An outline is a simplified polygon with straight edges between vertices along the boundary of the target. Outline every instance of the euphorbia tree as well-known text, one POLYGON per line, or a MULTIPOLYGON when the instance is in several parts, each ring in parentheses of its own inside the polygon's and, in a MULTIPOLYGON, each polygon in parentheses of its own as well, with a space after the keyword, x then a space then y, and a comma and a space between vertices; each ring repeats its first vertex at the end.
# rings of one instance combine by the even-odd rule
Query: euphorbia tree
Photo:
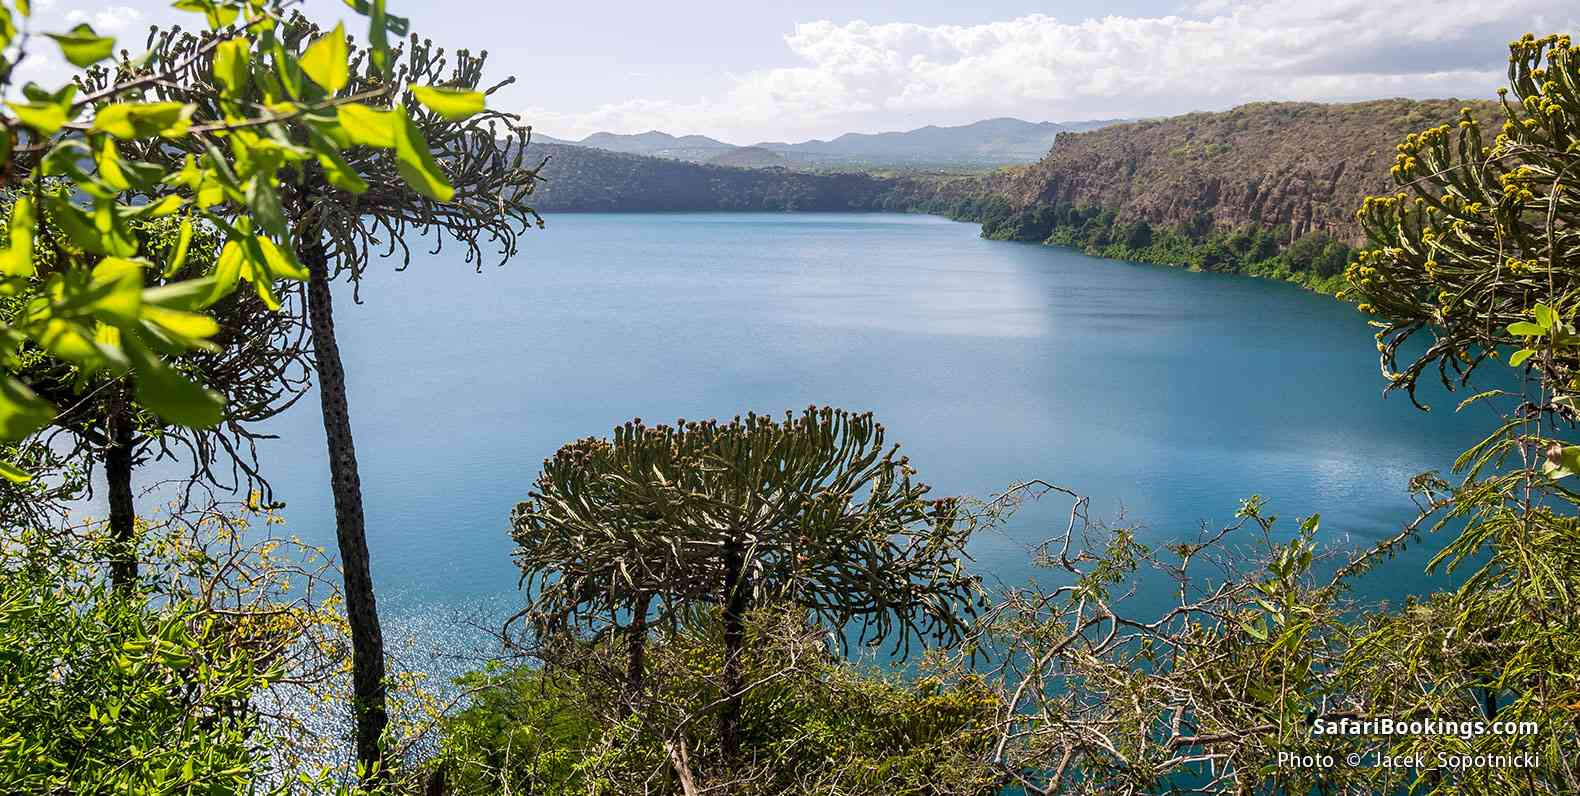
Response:
POLYGON ((832 628, 851 631, 863 644, 891 644, 903 656, 917 636, 949 641, 958 636, 978 605, 978 580, 961 566, 971 523, 961 521, 955 499, 928 499, 929 486, 911 479, 915 472, 870 413, 810 408, 779 421, 754 414, 725 423, 710 420, 649 427, 637 419, 615 429, 612 439, 587 438, 566 446, 545 462, 534 491, 514 511, 512 532, 531 605, 522 615, 543 630, 625 631, 631 635, 631 677, 639 683, 643 637, 650 625, 675 621, 680 610, 700 603, 720 607, 724 645, 720 734, 726 760, 738 752, 746 614, 756 606, 790 603, 832 628))
MULTIPOLYGON (((489 130, 493 119, 475 86, 480 60, 460 57, 454 80, 431 64, 398 68, 388 37, 401 21, 385 13, 383 0, 355 4, 369 18, 368 46, 353 59, 341 28, 323 36, 296 17, 285 21, 266 0, 181 0, 176 6, 203 13, 209 29, 201 34, 156 34, 146 55, 121 60, 57 89, 29 84, 0 117, 4 180, 21 194, 8 218, 9 247, 0 252, 0 292, 35 295, 14 319, 0 325, 0 355, 8 366, 0 381, 0 442, 22 439, 50 422, 59 410, 13 375, 32 346, 73 365, 84 375, 133 376, 132 399, 168 424, 211 427, 223 419, 223 398, 173 366, 163 356, 210 346, 219 326, 205 311, 246 281, 266 307, 279 308, 283 280, 313 280, 308 300, 317 332, 328 319, 327 262, 365 244, 376 232, 452 219, 451 230, 493 233, 497 229, 467 215, 498 196, 461 195, 446 176, 500 164, 496 140, 453 135, 454 129, 489 130), (149 288, 146 274, 164 269, 143 250, 129 223, 180 214, 182 226, 204 226, 223 239, 212 274, 149 288), (32 252, 44 206, 72 244, 51 270, 39 269, 32 252), (436 124, 438 157, 425 141, 422 121, 442 118, 449 127, 436 124), (71 192, 46 191, 52 178, 70 182, 71 192), (412 204, 410 196, 427 197, 431 204, 412 204)), ((379 739, 385 724, 382 648, 373 607, 358 496, 354 528, 340 527, 352 634, 358 760, 370 771, 380 760, 379 739)), ((66 60, 85 69, 111 57, 116 42, 83 25, 52 37, 66 60)), ((316 336, 326 404, 344 404, 338 361, 332 340, 316 336)), ((0 7, 0 49, 11 44, 28 3, 0 7)), ((340 452, 331 433, 338 508, 348 480, 343 475, 349 454, 349 426, 340 452)), ((12 48, 0 62, 0 89, 24 53, 12 48)), ((0 462, 0 474, 15 481, 29 476, 13 463, 0 462)), ((507 182, 503 169, 487 179, 507 182)))
MULTIPOLYGON (((1414 392, 1419 377, 1434 367, 1449 387, 1468 381, 1471 373, 1504 346, 1557 340, 1555 319, 1532 308, 1536 302, 1572 318, 1580 280, 1575 258, 1580 251, 1580 196, 1573 186, 1580 171, 1580 55, 1567 36, 1527 37, 1512 42, 1509 63, 1510 88, 1499 88, 1506 118, 1499 132, 1489 141, 1467 107, 1456 126, 1443 125, 1411 135, 1400 145, 1392 173, 1400 189, 1393 195, 1368 197, 1358 215, 1372 243, 1346 272, 1350 296, 1379 320, 1378 346, 1390 387, 1414 392), (1418 353, 1405 342, 1424 331, 1433 338, 1423 353, 1400 366, 1399 355, 1418 353)), ((1549 386, 1573 394, 1580 391, 1574 379, 1580 359, 1574 347, 1539 345, 1543 355, 1516 362, 1537 368, 1549 386)))
MULTIPOLYGON (((1436 127, 1408 137, 1399 147, 1393 173, 1399 192, 1366 199, 1359 216, 1372 243, 1348 270, 1349 292, 1375 320, 1382 368, 1391 388, 1414 392, 1419 379, 1433 370, 1449 389, 1471 385, 1473 374, 1504 358, 1517 370, 1497 369, 1464 404, 1505 405, 1498 426, 1454 463, 1462 479, 1452 486, 1433 475, 1415 480, 1437 510, 1431 530, 1458 531, 1430 563, 1459 571, 1464 586, 1420 604, 1408 621, 1384 625, 1357 641, 1357 649, 1401 650, 1401 654, 1374 655, 1354 668, 1372 675, 1357 690, 1369 715, 1471 715, 1542 728, 1542 741, 1493 735, 1454 747, 1457 754, 1531 753, 1540 763, 1518 772, 1487 769, 1432 780, 1434 788, 1484 792, 1575 792, 1580 778, 1563 752, 1575 744, 1580 675, 1580 607, 1572 597, 1580 583, 1579 524, 1580 445, 1572 438, 1580 409, 1580 68, 1580 53, 1568 35, 1526 36, 1511 43, 1502 128, 1489 141, 1467 109, 1455 127, 1436 127), (1411 677, 1421 688, 1393 688, 1400 677, 1411 677), (1518 389, 1503 389, 1516 373, 1524 378, 1518 389), (1405 345, 1418 335, 1431 338, 1427 345, 1405 345)), ((1392 752, 1432 756, 1429 738, 1392 752)), ((1415 535, 1406 530, 1380 548, 1389 552, 1415 535)))

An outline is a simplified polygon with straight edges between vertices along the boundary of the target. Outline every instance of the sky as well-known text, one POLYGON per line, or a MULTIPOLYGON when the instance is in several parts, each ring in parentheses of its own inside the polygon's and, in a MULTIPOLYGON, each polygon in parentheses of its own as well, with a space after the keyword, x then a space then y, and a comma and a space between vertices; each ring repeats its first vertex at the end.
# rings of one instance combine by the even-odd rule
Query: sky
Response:
MULTIPOLYGON (((1001 115, 1044 122, 1161 116, 1267 100, 1345 101, 1386 97, 1491 97, 1503 80, 1508 40, 1528 31, 1580 33, 1580 5, 1552 0, 1115 0, 1104 2, 1004 0, 703 0, 699 2, 518 2, 514 0, 388 0, 390 12, 410 17, 412 29, 446 46, 488 51, 490 75, 516 75, 517 82, 494 95, 490 104, 519 113, 538 132, 575 140, 595 131, 697 133, 739 144, 960 124, 1001 115)), ((34 0, 36 29, 49 30, 85 21, 137 51, 150 23, 200 25, 201 17, 169 10, 167 2, 84 3, 79 0, 34 0)), ((330 24, 344 17, 353 31, 365 23, 338 0, 304 0, 305 12, 330 24)), ((45 53, 24 72, 59 82, 66 66, 45 53)))

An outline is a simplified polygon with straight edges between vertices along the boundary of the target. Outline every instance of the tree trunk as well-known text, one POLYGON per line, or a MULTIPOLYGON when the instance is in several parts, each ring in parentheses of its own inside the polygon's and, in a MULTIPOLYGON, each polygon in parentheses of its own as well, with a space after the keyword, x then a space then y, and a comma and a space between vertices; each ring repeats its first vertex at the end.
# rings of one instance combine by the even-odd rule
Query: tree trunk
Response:
POLYGON ((336 519, 337 539, 344 577, 344 597, 352 639, 352 667, 357 759, 369 773, 382 759, 380 740, 388 723, 383 643, 372 584, 362 496, 348 407, 344 370, 335 334, 327 257, 320 241, 303 242, 300 259, 309 271, 307 300, 329 462, 336 519))
POLYGON ((135 535, 135 513, 132 486, 134 436, 133 421, 129 399, 124 394, 117 398, 108 416, 105 431, 106 443, 103 465, 106 479, 111 546, 110 572, 112 584, 118 592, 129 591, 136 583, 138 576, 137 549, 135 535))
POLYGON ((740 722, 742 706, 743 672, 743 651, 745 640, 745 614, 748 606, 749 590, 744 574, 743 548, 740 539, 732 535, 723 546, 724 565, 723 622, 723 638, 725 650, 723 665, 723 685, 725 702, 721 713, 719 728, 724 759, 732 766, 738 760, 740 745, 740 722))
POLYGON ((633 611, 632 623, 630 629, 628 669, 626 679, 627 701, 623 708, 623 713, 628 716, 633 710, 636 702, 640 697, 643 683, 645 664, 646 616, 652 597, 645 593, 638 601, 633 611))

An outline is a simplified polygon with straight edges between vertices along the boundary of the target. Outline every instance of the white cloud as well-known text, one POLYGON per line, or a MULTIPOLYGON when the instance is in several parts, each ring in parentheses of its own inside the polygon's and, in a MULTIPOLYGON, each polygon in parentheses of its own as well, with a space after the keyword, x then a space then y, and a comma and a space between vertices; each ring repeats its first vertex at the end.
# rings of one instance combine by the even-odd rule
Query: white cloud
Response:
MULTIPOLYGON (((37 34, 62 32, 80 23, 88 23, 98 34, 116 37, 116 52, 124 49, 135 54, 144 48, 148 24, 167 26, 176 22, 186 27, 201 27, 202 17, 191 12, 173 10, 168 3, 149 3, 143 8, 121 5, 83 5, 79 0, 63 3, 53 0, 33 0, 30 23, 35 35, 29 40, 28 51, 14 73, 9 98, 18 94, 21 86, 31 80, 49 88, 55 88, 70 80, 79 70, 61 58, 56 44, 37 34)), ((15 56, 18 44, 13 42, 10 55, 15 56)))
POLYGON ((108 6, 90 13, 80 10, 73 10, 67 13, 66 20, 72 24, 87 22, 100 34, 122 31, 143 18, 142 12, 137 9, 126 6, 108 6))
POLYGON ((1153 115, 1216 108, 1258 99, 1337 100, 1390 96, 1489 96, 1500 82, 1503 43, 1539 19, 1567 19, 1573 10, 1553 0, 1511 0, 1494 4, 1479 0, 1255 0, 1237 3, 1203 0, 1182 15, 1155 17, 1110 16, 1070 22, 1043 15, 965 26, 816 21, 801 24, 783 40, 798 65, 740 74, 722 95, 692 99, 641 98, 576 112, 535 109, 525 114, 535 126, 554 135, 577 137, 596 130, 703 132, 740 142, 941 123, 961 123, 998 114, 1044 119, 1153 115))

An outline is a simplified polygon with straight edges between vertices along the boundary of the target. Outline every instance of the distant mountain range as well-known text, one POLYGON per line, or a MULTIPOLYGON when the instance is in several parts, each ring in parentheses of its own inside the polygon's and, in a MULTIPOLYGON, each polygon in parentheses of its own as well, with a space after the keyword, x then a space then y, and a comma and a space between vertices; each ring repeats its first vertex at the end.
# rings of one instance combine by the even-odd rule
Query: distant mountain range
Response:
POLYGON ((689 161, 760 168, 776 166, 811 169, 834 167, 988 167, 1035 162, 1047 154, 1058 134, 1085 131, 1116 123, 1111 121, 1047 122, 1034 123, 1012 118, 996 118, 959 126, 929 126, 901 132, 848 133, 829 140, 811 140, 797 143, 761 142, 744 148, 701 135, 674 136, 657 130, 636 134, 595 133, 577 142, 537 134, 534 138, 545 143, 574 145, 616 152, 689 161))

